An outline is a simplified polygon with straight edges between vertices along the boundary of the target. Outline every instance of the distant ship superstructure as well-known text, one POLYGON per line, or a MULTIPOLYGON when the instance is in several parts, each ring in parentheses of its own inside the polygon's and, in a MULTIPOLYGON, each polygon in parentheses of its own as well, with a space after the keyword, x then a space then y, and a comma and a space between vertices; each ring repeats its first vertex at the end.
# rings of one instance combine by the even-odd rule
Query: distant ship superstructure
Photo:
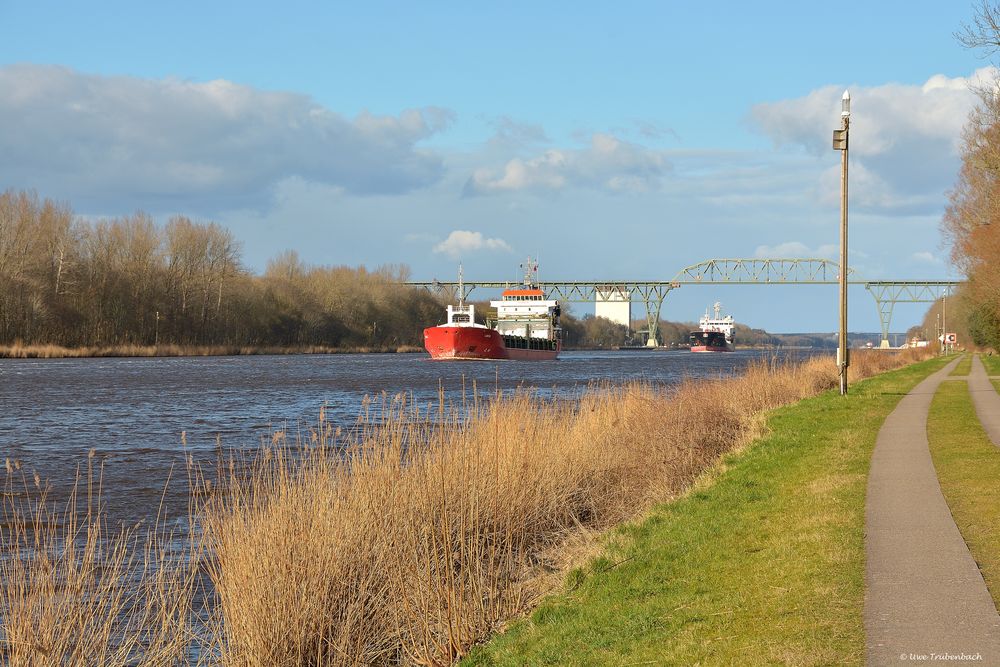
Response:
POLYGON ((717 302, 713 305, 714 317, 710 316, 708 308, 699 321, 700 329, 690 333, 691 352, 726 352, 734 350, 733 335, 735 327, 733 315, 721 316, 721 303, 717 302))

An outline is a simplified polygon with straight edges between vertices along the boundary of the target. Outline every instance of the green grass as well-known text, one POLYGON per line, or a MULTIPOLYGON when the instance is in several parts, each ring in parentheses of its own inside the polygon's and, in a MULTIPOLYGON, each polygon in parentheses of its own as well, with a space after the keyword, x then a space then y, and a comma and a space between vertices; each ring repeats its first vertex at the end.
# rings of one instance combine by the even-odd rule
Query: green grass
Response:
POLYGON ((966 382, 949 382, 941 385, 933 401, 928 420, 928 437, 931 453, 942 491, 957 525, 974 558, 979 565, 995 603, 1000 604, 1000 484, 1000 449, 992 444, 977 418, 966 382))
POLYGON ((729 456, 716 472, 682 499, 660 506, 641 521, 612 532, 604 556, 569 574, 564 592, 546 599, 532 614, 486 645, 476 648, 463 665, 786 664, 861 664, 864 660, 863 602, 864 588, 864 503, 867 474, 875 438, 882 422, 903 395, 947 360, 935 359, 852 385, 848 399, 828 393, 773 412, 768 421, 770 433, 743 453, 729 456))
POLYGON ((952 371, 949 376, 967 376, 971 373, 972 354, 964 354, 962 359, 952 371))
MULTIPOLYGON (((979 356, 984 366, 986 373, 990 376, 1000 376, 1000 355, 992 354, 988 356, 981 353, 979 356)), ((1000 379, 992 379, 991 381, 995 389, 1000 393, 1000 379)))
POLYGON ((1000 355, 992 354, 994 355, 980 355, 980 358, 984 365, 986 371, 988 375, 1000 375, 1000 355))

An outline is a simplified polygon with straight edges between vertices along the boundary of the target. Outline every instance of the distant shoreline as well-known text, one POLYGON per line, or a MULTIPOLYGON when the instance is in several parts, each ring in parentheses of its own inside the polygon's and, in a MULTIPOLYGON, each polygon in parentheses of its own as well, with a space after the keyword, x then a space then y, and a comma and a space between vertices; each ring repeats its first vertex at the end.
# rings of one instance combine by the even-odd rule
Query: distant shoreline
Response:
MULTIPOLYGON (((151 358, 229 356, 286 355, 303 355, 423 353, 425 348, 410 345, 388 346, 358 346, 344 347, 312 346, 290 346, 182 345, 125 345, 70 347, 55 345, 0 345, 0 359, 53 359, 76 358, 151 358)), ((629 347, 623 346, 599 347, 579 347, 575 346, 562 351, 686 351, 687 347, 629 347)), ((787 350, 802 349, 821 350, 836 349, 801 346, 736 346, 737 350, 787 350)))
POLYGON ((365 353, 409 353, 424 352, 423 348, 409 345, 358 347, 294 346, 288 347, 275 346, 185 345, 130 345, 67 347, 56 345, 16 345, 0 346, 0 359, 32 359, 142 357, 242 356, 263 355, 336 354, 365 353))

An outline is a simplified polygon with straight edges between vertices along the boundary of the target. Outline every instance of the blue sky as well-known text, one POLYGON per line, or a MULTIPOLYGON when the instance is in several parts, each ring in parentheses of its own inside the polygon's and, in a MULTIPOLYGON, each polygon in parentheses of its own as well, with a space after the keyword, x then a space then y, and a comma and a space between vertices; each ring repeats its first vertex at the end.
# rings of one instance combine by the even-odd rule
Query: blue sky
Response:
MULTIPOLYGON (((838 155, 828 147, 844 87, 852 91, 851 264, 871 279, 953 278, 937 225, 957 173, 962 124, 974 101, 967 80, 988 77, 987 63, 959 46, 952 34, 972 17, 972 4, 926 2, 836 3, 319 3, 0 3, 0 156, 0 188, 27 188, 70 203, 81 216, 110 217, 144 209, 163 221, 176 214, 224 223, 244 242, 244 259, 257 270, 284 248, 315 264, 409 264, 415 279, 450 278, 461 260, 470 279, 512 279, 525 254, 540 255, 542 276, 554 279, 669 279, 682 267, 713 257, 836 256, 838 155)), ((664 302, 664 318, 694 321, 709 303, 720 299, 739 321, 776 331, 835 330, 835 289, 730 287, 678 289, 664 302)), ((873 300, 862 290, 851 295, 851 328, 873 330, 879 325, 873 300)), ((893 329, 903 329, 921 318, 924 305, 898 307, 893 329)))

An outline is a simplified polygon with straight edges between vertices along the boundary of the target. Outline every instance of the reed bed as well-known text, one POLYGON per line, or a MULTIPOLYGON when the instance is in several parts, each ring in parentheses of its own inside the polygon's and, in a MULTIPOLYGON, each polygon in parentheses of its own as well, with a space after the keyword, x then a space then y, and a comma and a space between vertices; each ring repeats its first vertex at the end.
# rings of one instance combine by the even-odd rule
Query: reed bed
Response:
MULTIPOLYGON (((5 582, 0 623, 0 657, 14 665, 33 664, 30 656, 64 664, 159 664, 185 661, 238 667, 260 665, 450 664, 528 609, 560 580, 558 575, 596 545, 600 532, 684 491, 723 454, 744 446, 762 431, 765 411, 837 386, 836 367, 828 357, 795 364, 758 362, 739 377, 708 381, 689 380, 668 389, 641 383, 593 386, 575 400, 542 399, 528 392, 481 401, 475 387, 467 404, 416 406, 402 396, 367 407, 359 429, 346 435, 321 418, 312 430, 293 443, 281 432, 249 459, 233 453, 209 479, 195 476, 191 502, 198 531, 181 559, 167 552, 156 533, 140 537, 133 530, 111 535, 95 511, 79 522, 70 510, 59 516, 42 510, 5 514, 0 570, 5 582), (211 581, 208 610, 195 607, 200 572, 211 581), (90 556, 76 544, 92 544, 90 556)), ((854 379, 913 361, 914 354, 875 352, 853 357, 854 379)))
POLYGON ((138 526, 111 528, 102 509, 99 471, 94 470, 90 456, 85 480, 80 480, 62 507, 49 500, 47 490, 35 474, 32 485, 20 465, 7 459, 0 528, 0 663, 13 667, 47 665, 167 665, 188 663, 194 638, 195 604, 200 586, 196 562, 200 547, 189 539, 181 550, 176 550, 177 539, 160 525, 144 533, 138 526))
MULTIPOLYGON (((248 476, 233 472, 224 482, 230 493, 214 495, 203 509, 207 547, 215 556, 209 571, 219 597, 214 651, 225 665, 281 664, 449 664, 527 609, 553 584, 551 573, 567 566, 564 550, 683 491, 722 454, 743 446, 760 433, 767 410, 837 386, 836 369, 828 358, 798 364, 758 363, 741 376, 720 381, 687 381, 667 390, 644 384, 593 387, 576 401, 543 400, 526 393, 449 411, 442 403, 422 410, 399 398, 384 405, 376 424, 353 442, 344 442, 322 421, 306 440, 289 449, 279 440, 263 451, 248 476)), ((854 379, 906 363, 913 355, 874 353, 855 356, 854 379)))

